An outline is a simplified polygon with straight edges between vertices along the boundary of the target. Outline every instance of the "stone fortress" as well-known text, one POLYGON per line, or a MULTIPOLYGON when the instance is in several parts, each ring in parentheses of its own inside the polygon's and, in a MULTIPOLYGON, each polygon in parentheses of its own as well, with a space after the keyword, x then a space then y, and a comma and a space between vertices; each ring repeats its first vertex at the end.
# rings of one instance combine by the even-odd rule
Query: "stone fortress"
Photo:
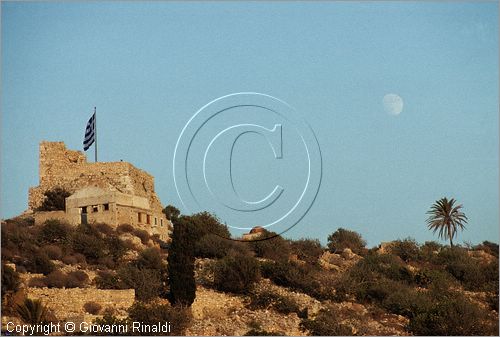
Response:
POLYGON ((85 222, 103 222, 115 227, 121 224, 128 224, 147 231, 152 235, 158 235, 161 240, 168 240, 172 225, 167 219, 162 211, 163 207, 154 189, 154 177, 126 162, 87 162, 86 157, 81 151, 68 150, 63 142, 50 142, 42 141, 39 147, 39 186, 30 188, 28 204, 30 211, 34 211, 35 224, 39 224, 50 218, 67 221, 71 224, 76 225, 85 222), (44 193, 57 187, 62 188, 72 194, 66 200, 66 211, 39 212, 35 210, 42 205, 45 197, 44 193))

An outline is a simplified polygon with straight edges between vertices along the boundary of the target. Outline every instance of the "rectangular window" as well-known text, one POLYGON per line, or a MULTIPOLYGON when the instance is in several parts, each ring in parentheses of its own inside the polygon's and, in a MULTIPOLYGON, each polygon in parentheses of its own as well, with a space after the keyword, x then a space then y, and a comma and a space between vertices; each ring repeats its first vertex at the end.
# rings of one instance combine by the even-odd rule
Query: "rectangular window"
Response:
POLYGON ((103 205, 104 209, 104 211, 108 211, 109 209, 109 203, 108 205, 107 203, 103 205))
POLYGON ((164 227, 163 226, 163 219, 160 219, 160 226, 164 227))
POLYGON ((92 211, 93 213, 98 212, 98 206, 97 205, 93 205, 92 207, 92 211))
POLYGON ((154 221, 154 225, 157 226, 157 219, 155 216, 154 221))
POLYGON ((141 214, 139 211, 138 216, 138 223, 141 223, 141 214))
POLYGON ((146 216, 146 222, 147 224, 151 224, 151 217, 148 213, 146 216))
POLYGON ((87 212, 87 207, 85 206, 86 207, 81 207, 81 212, 82 214, 86 214, 87 212))

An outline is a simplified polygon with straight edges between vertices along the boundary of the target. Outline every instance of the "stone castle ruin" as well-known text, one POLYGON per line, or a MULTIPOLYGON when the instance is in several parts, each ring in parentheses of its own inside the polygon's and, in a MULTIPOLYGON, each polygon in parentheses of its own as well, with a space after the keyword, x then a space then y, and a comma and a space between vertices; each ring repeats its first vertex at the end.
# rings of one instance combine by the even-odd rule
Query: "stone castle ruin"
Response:
POLYGON ((63 142, 44 142, 40 142, 39 163, 39 186, 30 188, 28 204, 29 210, 36 211, 42 204, 45 197, 44 193, 57 187, 62 188, 72 194, 66 199, 66 207, 65 211, 41 212, 34 212, 35 224, 43 223, 47 219, 53 218, 66 221, 75 225, 85 222, 104 222, 114 227, 123 224, 129 224, 137 228, 145 229, 152 235, 157 235, 163 240, 167 240, 172 226, 162 211, 163 207, 154 189, 154 177, 126 162, 87 162, 86 157, 81 151, 68 150, 63 142))

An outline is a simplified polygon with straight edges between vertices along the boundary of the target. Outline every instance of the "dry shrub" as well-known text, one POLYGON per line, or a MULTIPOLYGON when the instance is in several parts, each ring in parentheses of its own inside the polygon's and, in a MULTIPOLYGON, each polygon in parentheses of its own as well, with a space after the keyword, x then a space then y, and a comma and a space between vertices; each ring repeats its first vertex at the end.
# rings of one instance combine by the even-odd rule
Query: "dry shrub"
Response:
POLYGON ((133 234, 141 239, 142 244, 147 244, 150 238, 150 237, 149 233, 145 230, 139 229, 135 229, 137 230, 134 230, 133 234))
POLYGON ((122 233, 132 233, 134 231, 134 227, 132 225, 128 224, 120 224, 117 228, 117 232, 122 233))
POLYGON ((139 321, 145 324, 151 324, 151 325, 165 322, 169 322, 171 326, 172 330, 169 334, 172 335, 184 335, 185 330, 190 324, 193 317, 189 308, 180 306, 171 306, 167 304, 145 304, 137 301, 129 310, 129 317, 131 321, 139 321))
POLYGON ((319 258, 323 253, 323 248, 319 240, 315 239, 300 239, 290 242, 291 248, 291 252, 297 255, 298 258, 310 264, 316 264, 319 258))
POLYGON ((366 250, 366 242, 359 233, 349 230, 343 228, 339 228, 338 230, 328 236, 328 246, 329 250, 333 253, 342 252, 345 248, 349 248, 355 253, 359 255, 365 254, 366 250))
POLYGON ((84 255, 79 253, 75 253, 77 254, 74 254, 75 258, 76 258, 78 263, 81 264, 87 264, 86 259, 84 255))
POLYGON ((89 279, 88 275, 85 272, 77 270, 79 271, 74 271, 70 272, 67 274, 66 287, 71 288, 81 288, 85 286, 88 283, 89 279))
POLYGON ((114 229, 109 225, 105 223, 97 223, 93 226, 101 233, 107 235, 111 235, 114 233, 114 229))
POLYGON ((17 291, 19 287, 20 283, 19 276, 18 272, 11 267, 2 263, 1 274, 1 291, 2 299, 6 293, 13 292, 17 291))
POLYGON ((41 273, 46 275, 52 272, 55 268, 54 264, 49 258, 46 253, 39 249, 35 251, 34 250, 32 258, 28 260, 27 259, 24 265, 29 272, 34 273, 41 273))
POLYGON ((126 287, 115 272, 107 271, 99 271, 94 281, 98 289, 122 289, 126 288, 126 287))
POLYGON ((252 293, 250 296, 251 303, 250 301, 249 306, 250 310, 261 309, 273 309, 280 313, 284 314, 295 313, 300 317, 305 317, 305 311, 301 311, 299 306, 294 299, 288 296, 281 295, 269 290, 265 290, 258 293, 252 293))
POLYGON ((215 263, 214 270, 214 284, 217 289, 235 293, 245 293, 251 290, 253 284, 260 279, 260 274, 258 261, 255 258, 247 256, 227 256, 215 263))
POLYGON ((123 242, 123 246, 124 246, 126 250, 135 250, 136 248, 136 247, 133 241, 129 239, 128 239, 121 241, 123 242))
POLYGON ((352 331, 351 327, 340 322, 338 313, 336 309, 332 307, 327 307, 320 310, 314 319, 303 319, 300 325, 303 330, 308 330, 311 335, 316 336, 347 336, 352 335, 352 331))
POLYGON ((53 245, 48 245, 44 247, 43 250, 47 255, 50 259, 55 260, 60 260, 62 256, 62 250, 59 246, 53 245))
POLYGON ((67 255, 62 258, 62 262, 69 265, 74 265, 79 264, 83 266, 84 265, 86 265, 86 259, 84 255, 79 253, 77 253, 75 254, 67 255))
POLYGON ((77 258, 73 255, 67 255, 62 258, 62 262, 68 265, 74 265, 78 263, 77 258))
POLYGON ((59 270, 55 270, 48 275, 46 277, 46 282, 48 287, 51 288, 61 288, 66 287, 67 277, 67 275, 63 272, 59 270))
POLYGON ((46 281, 46 277, 34 277, 29 280, 28 285, 31 287, 43 288, 48 286, 46 281))
POLYGON ((64 244, 69 242, 71 236, 74 229, 68 223, 53 219, 48 219, 41 228, 38 234, 38 241, 42 243, 64 244))
POLYGON ((322 286, 312 275, 317 274, 317 269, 313 268, 313 266, 306 264, 301 264, 291 261, 282 261, 274 263, 270 262, 264 263, 261 266, 262 275, 270 279, 277 285, 286 287, 305 293, 318 299, 324 299, 324 294, 321 294, 322 286))
POLYGON ((98 264, 107 268, 111 269, 115 268, 116 264, 112 257, 108 256, 106 256, 98 259, 97 262, 98 264))
POLYGON ((93 315, 97 315, 101 311, 102 307, 100 304, 93 301, 91 301, 84 304, 84 310, 88 313, 93 315))

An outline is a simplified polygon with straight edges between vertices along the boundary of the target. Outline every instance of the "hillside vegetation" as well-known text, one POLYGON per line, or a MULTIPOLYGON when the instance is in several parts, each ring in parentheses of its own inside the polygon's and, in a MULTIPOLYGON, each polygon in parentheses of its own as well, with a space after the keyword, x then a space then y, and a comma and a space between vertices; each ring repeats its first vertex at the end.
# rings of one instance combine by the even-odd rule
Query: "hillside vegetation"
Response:
MULTIPOLYGON (((174 329, 171 334, 206 335, 292 335, 498 335, 498 245, 487 241, 477 246, 445 246, 435 242, 420 244, 409 238, 388 243, 369 249, 360 234, 341 228, 329 235, 327 248, 314 239, 287 240, 270 232, 264 232, 262 241, 242 242, 221 238, 229 235, 228 228, 207 212, 182 219, 189 222, 192 254, 195 260, 193 274, 196 284, 196 294, 191 306, 170 304, 171 297, 168 256, 171 245, 149 236, 147 232, 125 224, 115 229, 105 224, 72 226, 56 221, 47 221, 43 226, 34 226, 31 217, 15 218, 2 223, 2 315, 24 320, 28 298, 22 297, 22 288, 62 288, 135 289, 135 304, 125 313, 116 312, 97 303, 88 302, 82 310, 96 317, 96 322, 103 323, 141 321, 148 322, 169 321, 174 329)), ((42 317, 31 315, 37 321, 64 320, 63 315, 39 304, 44 309, 42 317)))

